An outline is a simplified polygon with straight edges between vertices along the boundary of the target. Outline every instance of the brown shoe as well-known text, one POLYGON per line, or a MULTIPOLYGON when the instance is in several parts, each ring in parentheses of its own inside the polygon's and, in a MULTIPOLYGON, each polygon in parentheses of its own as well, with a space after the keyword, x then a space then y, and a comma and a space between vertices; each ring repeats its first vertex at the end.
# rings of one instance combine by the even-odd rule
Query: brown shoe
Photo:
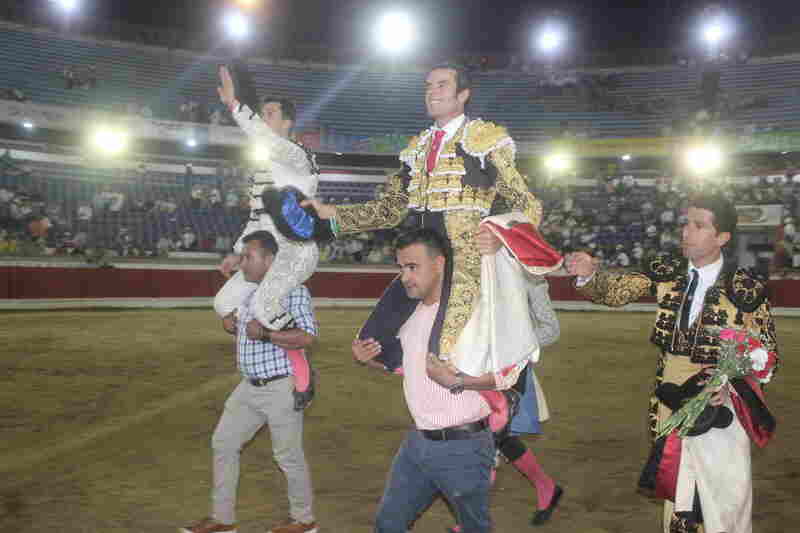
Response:
POLYGON ((279 526, 275 526, 268 530, 268 533, 317 533, 318 529, 316 522, 307 523, 303 523, 295 521, 290 521, 279 526))
POLYGON ((186 527, 179 528, 180 533, 236 533, 236 524, 222 524, 211 518, 205 518, 186 527))

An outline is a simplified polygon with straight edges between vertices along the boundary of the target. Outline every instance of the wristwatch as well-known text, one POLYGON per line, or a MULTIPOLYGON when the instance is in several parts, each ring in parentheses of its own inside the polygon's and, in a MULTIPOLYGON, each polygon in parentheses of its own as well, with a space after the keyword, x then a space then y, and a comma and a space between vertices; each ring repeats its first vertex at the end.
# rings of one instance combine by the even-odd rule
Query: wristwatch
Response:
POLYGON ((456 378, 456 382, 448 388, 451 394, 458 394, 462 393, 465 389, 464 388, 464 374, 457 370, 455 374, 456 378))

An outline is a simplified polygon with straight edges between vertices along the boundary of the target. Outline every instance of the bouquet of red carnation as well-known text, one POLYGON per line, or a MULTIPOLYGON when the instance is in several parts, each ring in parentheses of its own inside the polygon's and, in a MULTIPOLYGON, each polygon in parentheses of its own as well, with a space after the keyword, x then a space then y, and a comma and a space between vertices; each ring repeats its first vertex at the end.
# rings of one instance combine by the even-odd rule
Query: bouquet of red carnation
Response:
POLYGON ((712 395, 732 379, 751 376, 763 384, 770 381, 777 361, 777 353, 767 351, 759 339, 745 331, 736 329, 708 328, 720 341, 721 349, 717 366, 711 371, 706 385, 701 392, 689 400, 669 417, 659 429, 657 438, 667 435, 676 429, 679 437, 684 437, 692 428, 700 415, 709 403, 712 395))

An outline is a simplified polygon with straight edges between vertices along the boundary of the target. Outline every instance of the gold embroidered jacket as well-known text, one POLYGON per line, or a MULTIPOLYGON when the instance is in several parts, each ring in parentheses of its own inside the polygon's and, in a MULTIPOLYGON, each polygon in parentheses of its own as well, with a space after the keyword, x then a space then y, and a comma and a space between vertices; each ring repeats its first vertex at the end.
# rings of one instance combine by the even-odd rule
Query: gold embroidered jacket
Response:
POLYGON ((541 219, 541 204, 529 191, 527 183, 517 170, 515 164, 515 144, 504 127, 480 119, 467 119, 451 139, 443 143, 435 167, 428 174, 426 164, 433 136, 431 128, 425 130, 411 140, 399 156, 403 166, 388 182, 386 192, 376 200, 353 205, 337 206, 337 222, 341 232, 346 233, 394 227, 403 221, 410 210, 442 212, 457 211, 470 211, 482 217, 488 215, 498 194, 504 198, 511 209, 524 212, 533 224, 538 226, 541 219))
POLYGON ((668 256, 658 256, 649 261, 643 272, 621 273, 598 271, 589 283, 579 288, 579 292, 589 297, 593 302, 610 306, 621 306, 635 301, 648 293, 656 295, 658 308, 657 315, 650 340, 665 352, 690 357, 692 362, 700 364, 716 364, 719 352, 719 341, 707 333, 704 327, 713 326, 747 329, 758 335, 767 350, 777 352, 775 327, 767 297, 766 284, 747 270, 724 267, 717 280, 707 291, 701 314, 687 332, 679 332, 678 323, 688 284, 687 259, 668 256))
POLYGON ((496 200, 502 199, 507 208, 524 213, 537 228, 542 216, 541 202, 529 191, 526 181, 515 167, 515 144, 504 127, 478 119, 467 119, 451 138, 442 144, 435 167, 428 173, 426 165, 433 137, 431 128, 412 139, 399 156, 404 166, 390 179, 386 192, 376 200, 348 206, 337 206, 336 219, 341 233, 357 232, 398 226, 410 215, 419 215, 417 224, 435 228, 446 235, 450 242, 452 253, 452 273, 449 292, 443 300, 444 316, 438 348, 439 355, 446 359, 454 347, 478 300, 480 292, 480 255, 474 238, 481 219, 489 214, 496 200))

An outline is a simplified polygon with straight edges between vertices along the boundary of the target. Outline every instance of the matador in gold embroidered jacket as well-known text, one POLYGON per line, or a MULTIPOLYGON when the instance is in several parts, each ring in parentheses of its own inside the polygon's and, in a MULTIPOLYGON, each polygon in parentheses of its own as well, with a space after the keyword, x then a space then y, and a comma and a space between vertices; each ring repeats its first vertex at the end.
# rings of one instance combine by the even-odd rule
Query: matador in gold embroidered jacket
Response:
POLYGON ((399 156, 403 166, 389 180, 386 190, 378 199, 360 204, 337 206, 336 218, 340 233, 350 233, 402 226, 406 228, 427 227, 435 229, 448 238, 451 246, 451 273, 445 283, 440 309, 432 337, 431 350, 445 358, 453 349, 479 298, 481 260, 475 240, 480 220, 491 212, 496 202, 503 201, 505 208, 524 213, 533 226, 538 227, 542 214, 541 202, 529 191, 527 182, 515 167, 515 144, 505 128, 488 121, 467 118, 452 137, 442 144, 434 167, 428 172, 426 164, 433 140, 433 128, 426 129, 412 139, 399 156))
MULTIPOLYGON (((713 286, 708 289, 699 318, 685 331, 680 330, 678 323, 688 284, 688 259, 669 256, 657 256, 648 262, 642 272, 625 272, 597 271, 589 282, 577 289, 595 303, 616 307, 631 303, 648 294, 656 295, 658 310, 650 340, 662 351, 657 363, 656 388, 662 383, 666 354, 685 356, 694 364, 714 366, 717 362, 720 348, 719 340, 705 329, 712 326, 724 328, 746 329, 758 336, 767 351, 777 352, 775 326, 767 296, 767 285, 748 270, 725 266, 713 286)), ((650 434, 654 437, 658 420, 658 400, 654 393, 650 400, 650 434)))

